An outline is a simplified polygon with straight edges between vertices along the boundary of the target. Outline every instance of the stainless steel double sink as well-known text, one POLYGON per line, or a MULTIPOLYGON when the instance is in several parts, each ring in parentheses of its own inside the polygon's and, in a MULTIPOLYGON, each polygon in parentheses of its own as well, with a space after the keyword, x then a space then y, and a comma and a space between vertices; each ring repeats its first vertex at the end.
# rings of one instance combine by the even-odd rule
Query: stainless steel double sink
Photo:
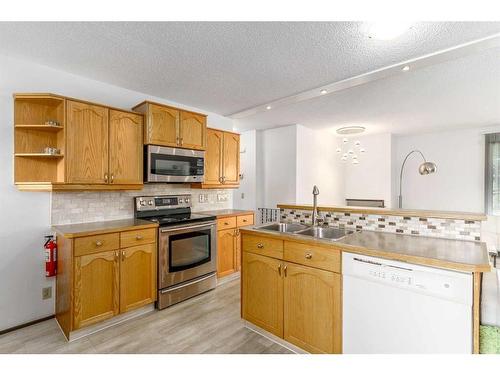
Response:
POLYGON ((328 227, 310 226, 301 224, 291 223, 272 223, 274 224, 269 224, 258 227, 255 229, 277 232, 285 233, 308 236, 316 238, 337 241, 355 232, 338 228, 328 227))

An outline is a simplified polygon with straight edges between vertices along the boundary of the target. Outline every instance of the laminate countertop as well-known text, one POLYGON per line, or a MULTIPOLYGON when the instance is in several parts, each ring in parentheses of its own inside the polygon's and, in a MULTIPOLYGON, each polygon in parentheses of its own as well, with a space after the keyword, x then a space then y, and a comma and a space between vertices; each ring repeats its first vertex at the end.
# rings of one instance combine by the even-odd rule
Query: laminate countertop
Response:
POLYGON ((254 211, 248 210, 226 209, 222 209, 218 210, 204 211, 197 212, 195 213, 206 215, 215 216, 218 218, 230 217, 232 216, 247 215, 254 214, 254 211))
POLYGON ((132 219, 115 220, 75 224, 61 225, 56 225, 52 227, 56 232, 67 238, 72 238, 100 234, 116 232, 136 229, 157 228, 158 224, 150 221, 132 218, 132 219))
POLYGON ((275 232, 263 230, 258 227, 247 227, 240 230, 244 233, 314 244, 323 246, 327 245, 342 251, 422 265, 467 272, 487 272, 491 270, 486 244, 482 242, 454 240, 428 237, 386 233, 371 231, 359 231, 347 236, 341 240, 335 241, 324 239, 318 239, 308 236, 295 234, 275 232))

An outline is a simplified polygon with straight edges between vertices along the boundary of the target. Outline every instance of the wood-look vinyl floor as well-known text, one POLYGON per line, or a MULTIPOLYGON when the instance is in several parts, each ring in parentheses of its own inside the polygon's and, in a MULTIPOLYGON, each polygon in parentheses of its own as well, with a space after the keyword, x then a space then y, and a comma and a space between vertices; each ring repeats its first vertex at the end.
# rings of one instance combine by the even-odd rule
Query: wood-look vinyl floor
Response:
POLYGON ((239 279, 226 283, 211 291, 161 311, 156 311, 106 329, 75 341, 68 343, 61 332, 54 319, 43 322, 5 334, 0 336, 0 353, 131 353, 189 353, 196 354, 221 353, 258 354, 262 353, 277 354, 291 353, 290 351, 244 327, 240 314, 240 288, 239 279))

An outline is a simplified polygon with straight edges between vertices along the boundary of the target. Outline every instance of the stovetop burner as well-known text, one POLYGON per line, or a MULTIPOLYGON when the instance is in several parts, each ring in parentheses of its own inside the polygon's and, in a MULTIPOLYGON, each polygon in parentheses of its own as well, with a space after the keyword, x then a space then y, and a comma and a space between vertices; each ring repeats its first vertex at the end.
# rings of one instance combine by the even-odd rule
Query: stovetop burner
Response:
POLYGON ((214 216, 204 215, 191 212, 191 195, 164 195, 166 196, 138 197, 135 198, 135 217, 138 218, 159 223, 162 226, 172 225, 184 223, 212 221, 217 218, 214 216))

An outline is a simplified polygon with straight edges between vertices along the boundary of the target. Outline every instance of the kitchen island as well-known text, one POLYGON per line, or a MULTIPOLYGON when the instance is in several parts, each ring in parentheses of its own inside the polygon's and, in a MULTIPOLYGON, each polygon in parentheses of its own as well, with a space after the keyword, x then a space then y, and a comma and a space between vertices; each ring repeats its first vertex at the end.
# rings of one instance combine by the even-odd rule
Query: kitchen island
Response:
POLYGON ((388 233, 376 231, 359 230, 335 241, 294 233, 266 230, 265 226, 241 228, 243 257, 242 266, 242 318, 247 321, 249 327, 263 334, 271 334, 273 338, 300 350, 313 353, 342 353, 342 253, 346 252, 455 271, 471 273, 473 277, 473 303, 472 308, 473 326, 473 353, 479 353, 479 317, 481 274, 490 270, 486 245, 482 242, 388 233))

